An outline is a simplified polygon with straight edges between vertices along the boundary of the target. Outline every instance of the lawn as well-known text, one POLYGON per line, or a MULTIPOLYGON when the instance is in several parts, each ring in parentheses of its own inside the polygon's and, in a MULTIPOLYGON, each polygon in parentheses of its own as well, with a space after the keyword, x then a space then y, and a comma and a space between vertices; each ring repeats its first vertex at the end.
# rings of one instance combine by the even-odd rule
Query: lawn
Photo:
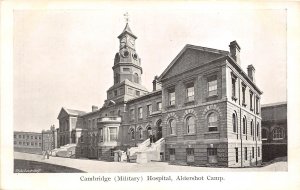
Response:
POLYGON ((14 172, 17 173, 81 173, 85 172, 74 168, 73 168, 57 165, 40 162, 34 161, 24 160, 18 159, 14 159, 14 172))

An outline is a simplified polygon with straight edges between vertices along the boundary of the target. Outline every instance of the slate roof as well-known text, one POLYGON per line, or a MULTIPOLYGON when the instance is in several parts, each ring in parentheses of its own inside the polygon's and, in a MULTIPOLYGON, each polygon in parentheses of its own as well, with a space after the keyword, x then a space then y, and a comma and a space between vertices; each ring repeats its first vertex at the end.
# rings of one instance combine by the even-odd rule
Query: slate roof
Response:
POLYGON ((123 31, 118 37, 119 39, 122 35, 123 36, 124 33, 127 33, 134 37, 136 40, 137 38, 132 32, 130 28, 128 23, 126 23, 126 25, 123 31))

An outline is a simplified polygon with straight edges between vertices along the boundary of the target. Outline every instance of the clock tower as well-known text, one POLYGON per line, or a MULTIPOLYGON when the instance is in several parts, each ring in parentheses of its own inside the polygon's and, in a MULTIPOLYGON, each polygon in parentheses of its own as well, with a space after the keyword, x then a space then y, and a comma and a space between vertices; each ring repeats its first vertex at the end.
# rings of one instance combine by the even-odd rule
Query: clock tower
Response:
POLYGON ((118 37, 119 41, 119 50, 116 54, 114 60, 114 66, 112 67, 113 71, 114 79, 114 84, 107 92, 107 100, 112 100, 116 102, 122 101, 137 97, 142 95, 148 93, 147 89, 141 85, 141 77, 142 73, 141 60, 139 56, 136 51, 135 42, 137 38, 132 32, 130 28, 127 20, 126 26, 122 32, 118 37))

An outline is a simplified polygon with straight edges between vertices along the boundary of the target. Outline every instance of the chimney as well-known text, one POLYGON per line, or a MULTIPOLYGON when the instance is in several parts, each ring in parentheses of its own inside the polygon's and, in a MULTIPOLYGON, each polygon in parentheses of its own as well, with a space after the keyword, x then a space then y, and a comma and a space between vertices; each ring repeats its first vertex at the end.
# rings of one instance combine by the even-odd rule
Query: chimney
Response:
POLYGON ((237 65, 241 66, 239 65, 241 65, 240 62, 240 52, 241 48, 240 47, 236 41, 232 41, 229 46, 230 48, 230 54, 232 58, 236 61, 237 65))
POLYGON ((158 81, 158 76, 155 76, 153 82, 152 81, 153 85, 153 91, 155 91, 161 89, 161 86, 159 82, 158 81))
POLYGON ((98 107, 94 105, 92 107, 92 112, 99 110, 98 109, 98 107))
POLYGON ((247 70, 248 77, 252 80, 251 81, 255 83, 255 69, 253 65, 248 65, 247 70))

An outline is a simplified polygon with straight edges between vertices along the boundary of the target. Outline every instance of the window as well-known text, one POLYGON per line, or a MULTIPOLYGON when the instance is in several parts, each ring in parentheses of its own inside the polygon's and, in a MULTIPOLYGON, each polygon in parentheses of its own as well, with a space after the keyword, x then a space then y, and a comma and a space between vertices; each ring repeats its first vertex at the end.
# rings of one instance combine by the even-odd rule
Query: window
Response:
POLYGON ((134 120, 135 116, 134 118, 134 109, 131 109, 130 112, 130 116, 131 120, 134 120))
POLYGON ((117 94, 117 90, 114 90, 114 96, 115 96, 119 95, 117 94))
POLYGON ((175 161, 175 149, 174 148, 171 148, 169 149, 170 161, 175 161))
POLYGON ((284 130, 282 128, 278 127, 274 129, 273 132, 273 139, 275 140, 279 139, 283 139, 284 137, 284 130))
POLYGON ((41 136, 39 136, 39 140, 41 140, 41 136))
POLYGON ((260 147, 256 147, 258 148, 258 152, 257 153, 258 157, 260 157, 260 147))
MULTIPOLYGON (((31 136, 31 139, 33 139, 33 136, 31 136)), ((25 135, 23 137, 25 140, 25 135)))
POLYGON ((208 160, 209 163, 217 163, 217 148, 207 148, 207 152, 208 160))
POLYGON ((256 97, 256 113, 259 114, 259 99, 260 98, 256 97))
POLYGON ((236 161, 237 164, 239 159, 238 156, 238 148, 235 148, 236 161))
MULTIPOLYGON (((267 140, 267 130, 263 128, 262 131, 262 138, 263 140, 267 140)), ((274 131, 273 130, 273 132, 274 132, 274 131)), ((277 136, 277 135, 276 134, 276 136, 277 136)), ((274 137, 273 136, 273 138, 274 138, 274 137)))
POLYGON ((208 117, 208 131, 217 131, 218 129, 217 124, 218 120, 217 115, 215 112, 213 112, 209 114, 208 117))
POLYGON ((150 104, 151 105, 147 105, 147 116, 150 116, 152 113, 152 105, 150 104))
POLYGON ((96 119, 93 119, 93 128, 96 128, 96 119))
POLYGON ((213 79, 215 80, 212 80, 208 82, 208 96, 212 96, 217 95, 217 79, 213 79))
POLYGON ((91 120, 88 120, 88 128, 92 128, 91 127, 92 123, 91 125, 91 120))
POLYGON ((37 139, 37 136, 35 136, 35 139, 37 139))
POLYGON ((187 102, 192 101, 194 101, 194 83, 189 83, 186 87, 186 93, 187 101, 186 99, 187 102))
POLYGON ((169 91, 169 104, 170 106, 175 105, 175 89, 173 89, 169 91))
POLYGON ((169 122, 170 134, 175 134, 175 127, 176 123, 174 119, 171 119, 169 122))
POLYGON ((110 156, 114 156, 114 152, 115 150, 114 149, 110 149, 110 156))
POLYGON ((232 76, 232 82, 231 80, 232 84, 232 98, 236 100, 236 77, 234 76, 232 76))
POLYGON ((187 148, 186 150, 187 158, 187 162, 194 162, 194 148, 187 148))
POLYGON ((246 86, 243 84, 241 85, 243 85, 242 88, 242 102, 243 106, 246 106, 245 97, 246 86))
POLYGON ((161 111, 162 107, 162 103, 160 102, 158 102, 157 105, 157 111, 161 111))
POLYGON ((130 131, 131 140, 134 140, 135 138, 135 133, 133 128, 131 128, 130 131))
POLYGON ((143 118, 143 114, 142 113, 143 111, 141 106, 139 109, 138 107, 138 118, 141 119, 143 118))
POLYGON ((254 147, 252 147, 252 158, 254 158, 254 147))
POLYGON ((99 138, 100 142, 103 142, 103 130, 102 127, 99 131, 99 132, 100 140, 99 138))
POLYGON ((126 72, 130 72, 130 68, 123 68, 123 71, 126 72))
POLYGON ((247 129, 247 124, 246 117, 244 117, 243 120, 243 134, 246 134, 247 132, 246 133, 247 129))
POLYGON ((253 93, 254 92, 250 91, 250 109, 252 112, 253 108, 253 93))
POLYGON ((134 76, 134 81, 135 83, 139 83, 139 77, 137 73, 135 73, 134 76))
POLYGON ((143 132, 141 127, 138 129, 139 139, 143 139, 143 132))
POLYGON ((253 129, 254 130, 253 124, 253 120, 252 119, 250 126, 250 133, 252 137, 254 133, 253 129))
POLYGON ((136 96, 140 96, 140 91, 136 90, 136 96))
POLYGON ((257 137, 259 137, 259 123, 257 123, 257 132, 256 130, 257 134, 257 137))
POLYGON ((237 114, 233 113, 232 118, 233 128, 233 132, 237 132, 237 120, 236 115, 237 114))
POLYGON ((188 134, 192 134, 195 133, 195 118, 192 116, 188 116, 186 120, 186 126, 187 132, 188 134))
POLYGON ((244 154, 245 152, 245 160, 247 160, 247 147, 244 147, 244 152, 245 150, 244 154))
POLYGON ((39 143, 39 147, 43 146, 42 145, 42 143, 39 143))
POLYGON ((110 141, 116 141, 117 139, 117 128, 115 127, 110 127, 109 130, 110 137, 110 141))
POLYGON ((132 88, 128 88, 128 94, 134 95, 133 94, 133 89, 132 88))

